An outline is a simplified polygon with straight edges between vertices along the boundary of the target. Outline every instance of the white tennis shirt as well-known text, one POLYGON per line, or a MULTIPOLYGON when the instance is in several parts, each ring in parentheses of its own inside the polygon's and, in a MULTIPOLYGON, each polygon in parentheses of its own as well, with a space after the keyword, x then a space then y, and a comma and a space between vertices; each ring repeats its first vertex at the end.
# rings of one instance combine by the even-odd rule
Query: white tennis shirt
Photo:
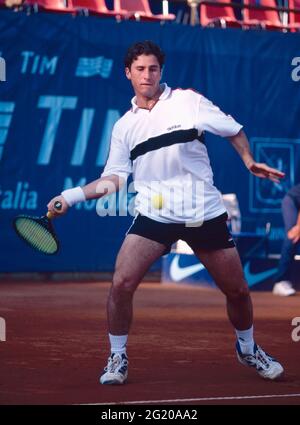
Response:
POLYGON ((196 223, 216 217, 226 211, 221 195, 213 183, 213 174, 204 140, 204 131, 208 131, 216 135, 227 137, 236 135, 243 127, 230 116, 224 113, 205 97, 190 89, 186 90, 177 89, 173 90, 164 83, 164 90, 154 108, 151 111, 137 107, 135 96, 131 102, 133 107, 115 123, 112 134, 109 156, 104 170, 101 177, 108 176, 113 174, 126 179, 132 173, 136 191, 135 206, 136 212, 158 221, 168 223, 196 223))

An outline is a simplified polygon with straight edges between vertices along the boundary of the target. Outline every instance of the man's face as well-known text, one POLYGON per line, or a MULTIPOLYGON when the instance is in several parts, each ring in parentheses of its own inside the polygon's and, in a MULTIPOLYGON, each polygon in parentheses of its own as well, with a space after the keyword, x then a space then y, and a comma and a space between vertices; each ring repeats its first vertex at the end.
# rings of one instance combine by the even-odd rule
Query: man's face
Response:
POLYGON ((143 55, 138 56, 136 60, 132 62, 130 69, 128 68, 125 69, 126 76, 131 82, 136 95, 138 97, 152 98, 159 90, 159 85, 161 77, 161 71, 159 63, 155 55, 143 55))

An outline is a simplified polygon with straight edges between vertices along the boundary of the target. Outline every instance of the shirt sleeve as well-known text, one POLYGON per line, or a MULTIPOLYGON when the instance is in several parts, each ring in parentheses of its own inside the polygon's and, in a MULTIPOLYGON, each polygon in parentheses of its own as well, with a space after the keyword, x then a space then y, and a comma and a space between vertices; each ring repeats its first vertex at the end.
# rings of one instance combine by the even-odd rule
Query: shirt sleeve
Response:
POLYGON ((110 146, 109 156, 103 171, 101 177, 112 175, 117 175, 122 178, 127 179, 129 175, 132 171, 132 164, 130 160, 130 155, 128 147, 125 142, 118 134, 116 130, 113 129, 110 146))
POLYGON ((197 122, 198 120, 198 128, 201 132, 203 131, 207 131, 219 136, 224 137, 230 137, 236 135, 240 131, 243 126, 236 121, 234 119, 231 115, 227 115, 223 112, 219 108, 206 98, 201 95, 199 104, 197 122))

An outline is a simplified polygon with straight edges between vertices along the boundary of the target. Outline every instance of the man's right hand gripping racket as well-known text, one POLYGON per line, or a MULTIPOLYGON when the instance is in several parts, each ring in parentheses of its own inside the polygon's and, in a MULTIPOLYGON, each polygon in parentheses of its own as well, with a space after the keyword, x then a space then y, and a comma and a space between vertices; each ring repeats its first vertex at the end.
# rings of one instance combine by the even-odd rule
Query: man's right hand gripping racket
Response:
MULTIPOLYGON (((48 255, 52 255, 58 252, 59 246, 59 242, 57 238, 51 221, 53 217, 52 213, 48 211, 47 214, 41 217, 35 217, 24 215, 19 215, 14 219, 13 224, 15 230, 19 237, 36 250, 48 255)), ((61 202, 57 201, 54 205, 55 209, 59 211, 62 207, 61 202)))

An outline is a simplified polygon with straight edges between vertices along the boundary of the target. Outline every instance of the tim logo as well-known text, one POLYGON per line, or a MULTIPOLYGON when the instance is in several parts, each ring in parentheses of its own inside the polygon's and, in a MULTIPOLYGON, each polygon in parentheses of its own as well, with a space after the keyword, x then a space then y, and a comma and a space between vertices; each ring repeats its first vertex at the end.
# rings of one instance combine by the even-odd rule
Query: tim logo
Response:
POLYGON ((2 82, 6 81, 6 63, 4 59, 5 58, 0 57, 0 82, 2 82))
POLYGON ((0 342, 5 342, 6 340, 6 323, 4 318, 0 317, 0 342))
POLYGON ((291 334, 292 340, 295 342, 299 342, 300 340, 300 317, 296 317, 292 319, 292 326, 295 326, 291 334))
POLYGON ((251 145, 255 160, 260 163, 266 163, 272 167, 280 170, 285 173, 285 178, 278 183, 274 183, 267 179, 259 179, 250 174, 249 208, 251 212, 267 213, 271 212, 275 213, 280 211, 282 198, 290 187, 294 185, 295 169, 296 160, 300 152, 300 140, 286 139, 252 138, 251 145))

